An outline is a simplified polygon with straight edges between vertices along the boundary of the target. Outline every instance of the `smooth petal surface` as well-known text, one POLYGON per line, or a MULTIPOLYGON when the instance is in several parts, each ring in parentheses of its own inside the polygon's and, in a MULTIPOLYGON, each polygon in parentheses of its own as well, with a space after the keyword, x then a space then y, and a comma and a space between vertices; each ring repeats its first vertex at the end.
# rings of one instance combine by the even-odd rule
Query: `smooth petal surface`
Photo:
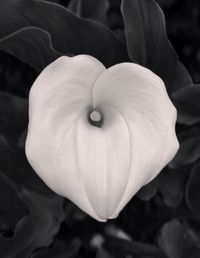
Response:
POLYGON ((167 94, 164 84, 160 78, 147 69, 132 63, 124 63, 116 65, 106 70, 104 66, 95 58, 85 55, 73 57, 62 57, 47 67, 41 74, 33 85, 30 93, 29 126, 26 144, 26 154, 31 165, 48 186, 56 192, 70 199, 91 216, 100 221, 105 221, 109 218, 117 217, 121 210, 135 193, 145 184, 154 178, 160 171, 174 156, 178 148, 178 143, 175 132, 176 111, 167 94), (89 122, 88 117, 90 110, 99 110, 103 117, 102 127, 96 127, 89 122))
POLYGON ((136 64, 128 63, 123 63, 112 67, 105 72, 97 81, 93 89, 94 101, 97 106, 105 103, 113 107, 123 118, 127 125, 129 131, 131 148, 130 151, 131 161, 130 159, 129 177, 127 181, 126 189, 114 216, 118 214, 119 212, 134 194, 145 184, 152 180, 160 171, 174 156, 178 148, 174 127, 176 119, 176 111, 167 94, 163 81, 149 70, 136 64))

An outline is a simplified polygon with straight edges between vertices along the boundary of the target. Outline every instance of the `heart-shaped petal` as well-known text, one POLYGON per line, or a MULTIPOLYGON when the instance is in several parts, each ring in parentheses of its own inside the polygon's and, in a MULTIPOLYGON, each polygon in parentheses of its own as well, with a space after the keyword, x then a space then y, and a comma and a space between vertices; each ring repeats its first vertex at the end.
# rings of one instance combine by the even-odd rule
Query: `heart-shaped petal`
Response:
POLYGON ((88 214, 100 221, 105 221, 110 218, 115 218, 126 204, 139 189, 155 177, 161 170, 176 154, 179 145, 175 133, 176 111, 167 94, 163 81, 148 69, 132 63, 122 63, 107 69, 95 58, 85 55, 81 55, 74 57, 61 57, 47 67, 40 75, 31 89, 29 100, 29 125, 26 143, 26 155, 31 165, 48 186, 56 192, 70 199, 88 214))

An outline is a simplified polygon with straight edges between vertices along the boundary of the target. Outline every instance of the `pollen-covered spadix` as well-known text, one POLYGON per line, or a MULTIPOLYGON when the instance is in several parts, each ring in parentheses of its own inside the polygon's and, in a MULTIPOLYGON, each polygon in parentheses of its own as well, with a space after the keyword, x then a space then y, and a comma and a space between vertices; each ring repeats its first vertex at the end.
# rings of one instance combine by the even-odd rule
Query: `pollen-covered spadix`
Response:
POLYGON ((167 94, 163 81, 148 69, 132 63, 122 63, 107 69, 95 58, 85 55, 80 55, 75 57, 61 57, 46 68, 37 79, 31 89, 29 100, 29 121, 28 134, 26 142, 26 154, 29 161, 36 172, 49 187, 57 193, 70 199, 79 207, 97 220, 102 221, 117 217, 120 211, 140 188, 155 177, 161 170, 175 155, 179 146, 175 133, 176 111, 167 94))

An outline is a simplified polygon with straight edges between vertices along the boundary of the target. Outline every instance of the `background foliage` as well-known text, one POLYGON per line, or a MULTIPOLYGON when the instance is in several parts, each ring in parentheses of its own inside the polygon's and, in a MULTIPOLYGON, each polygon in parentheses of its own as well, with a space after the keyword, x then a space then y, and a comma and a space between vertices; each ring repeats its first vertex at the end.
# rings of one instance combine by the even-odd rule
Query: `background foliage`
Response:
POLYGON ((166 17, 167 35, 165 29, 165 21, 161 11, 154 0, 122 0, 75 0, 67 1, 8 0, 0 2, 0 149, 0 258, 22 258, 26 257, 37 258, 95 257, 100 258, 122 257, 131 258, 200 258, 200 88, 198 84, 200 80, 200 6, 197 0, 158 0, 157 2, 163 9, 166 17), (177 132, 180 143, 180 150, 174 159, 157 178, 142 188, 121 213, 117 219, 102 223, 94 221, 68 200, 56 195, 40 180, 27 162, 24 151, 28 119, 28 96, 30 87, 41 70, 48 64, 63 54, 71 56, 82 53, 87 53, 100 59, 107 67, 123 61, 136 62, 151 69, 164 80, 170 97, 178 110, 177 132), (180 58, 180 62, 172 46, 173 45, 180 58), (172 43, 168 41, 167 34, 172 43))

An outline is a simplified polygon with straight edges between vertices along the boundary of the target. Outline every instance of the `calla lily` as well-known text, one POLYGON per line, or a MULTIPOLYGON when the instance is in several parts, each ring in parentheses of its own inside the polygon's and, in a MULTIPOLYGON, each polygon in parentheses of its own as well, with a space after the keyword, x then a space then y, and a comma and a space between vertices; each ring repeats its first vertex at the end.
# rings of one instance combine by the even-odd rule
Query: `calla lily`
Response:
POLYGON ((44 69, 31 88, 29 100, 29 121, 28 134, 26 142, 26 155, 31 165, 44 182, 55 192, 70 199, 84 211, 97 220, 102 221, 117 217, 120 211, 142 186, 151 181, 174 156, 179 146, 175 132, 176 110, 168 97, 164 83, 159 77, 146 68, 133 63, 123 63, 115 65, 107 69, 96 59, 87 55, 80 55, 73 57, 61 57, 44 69))

